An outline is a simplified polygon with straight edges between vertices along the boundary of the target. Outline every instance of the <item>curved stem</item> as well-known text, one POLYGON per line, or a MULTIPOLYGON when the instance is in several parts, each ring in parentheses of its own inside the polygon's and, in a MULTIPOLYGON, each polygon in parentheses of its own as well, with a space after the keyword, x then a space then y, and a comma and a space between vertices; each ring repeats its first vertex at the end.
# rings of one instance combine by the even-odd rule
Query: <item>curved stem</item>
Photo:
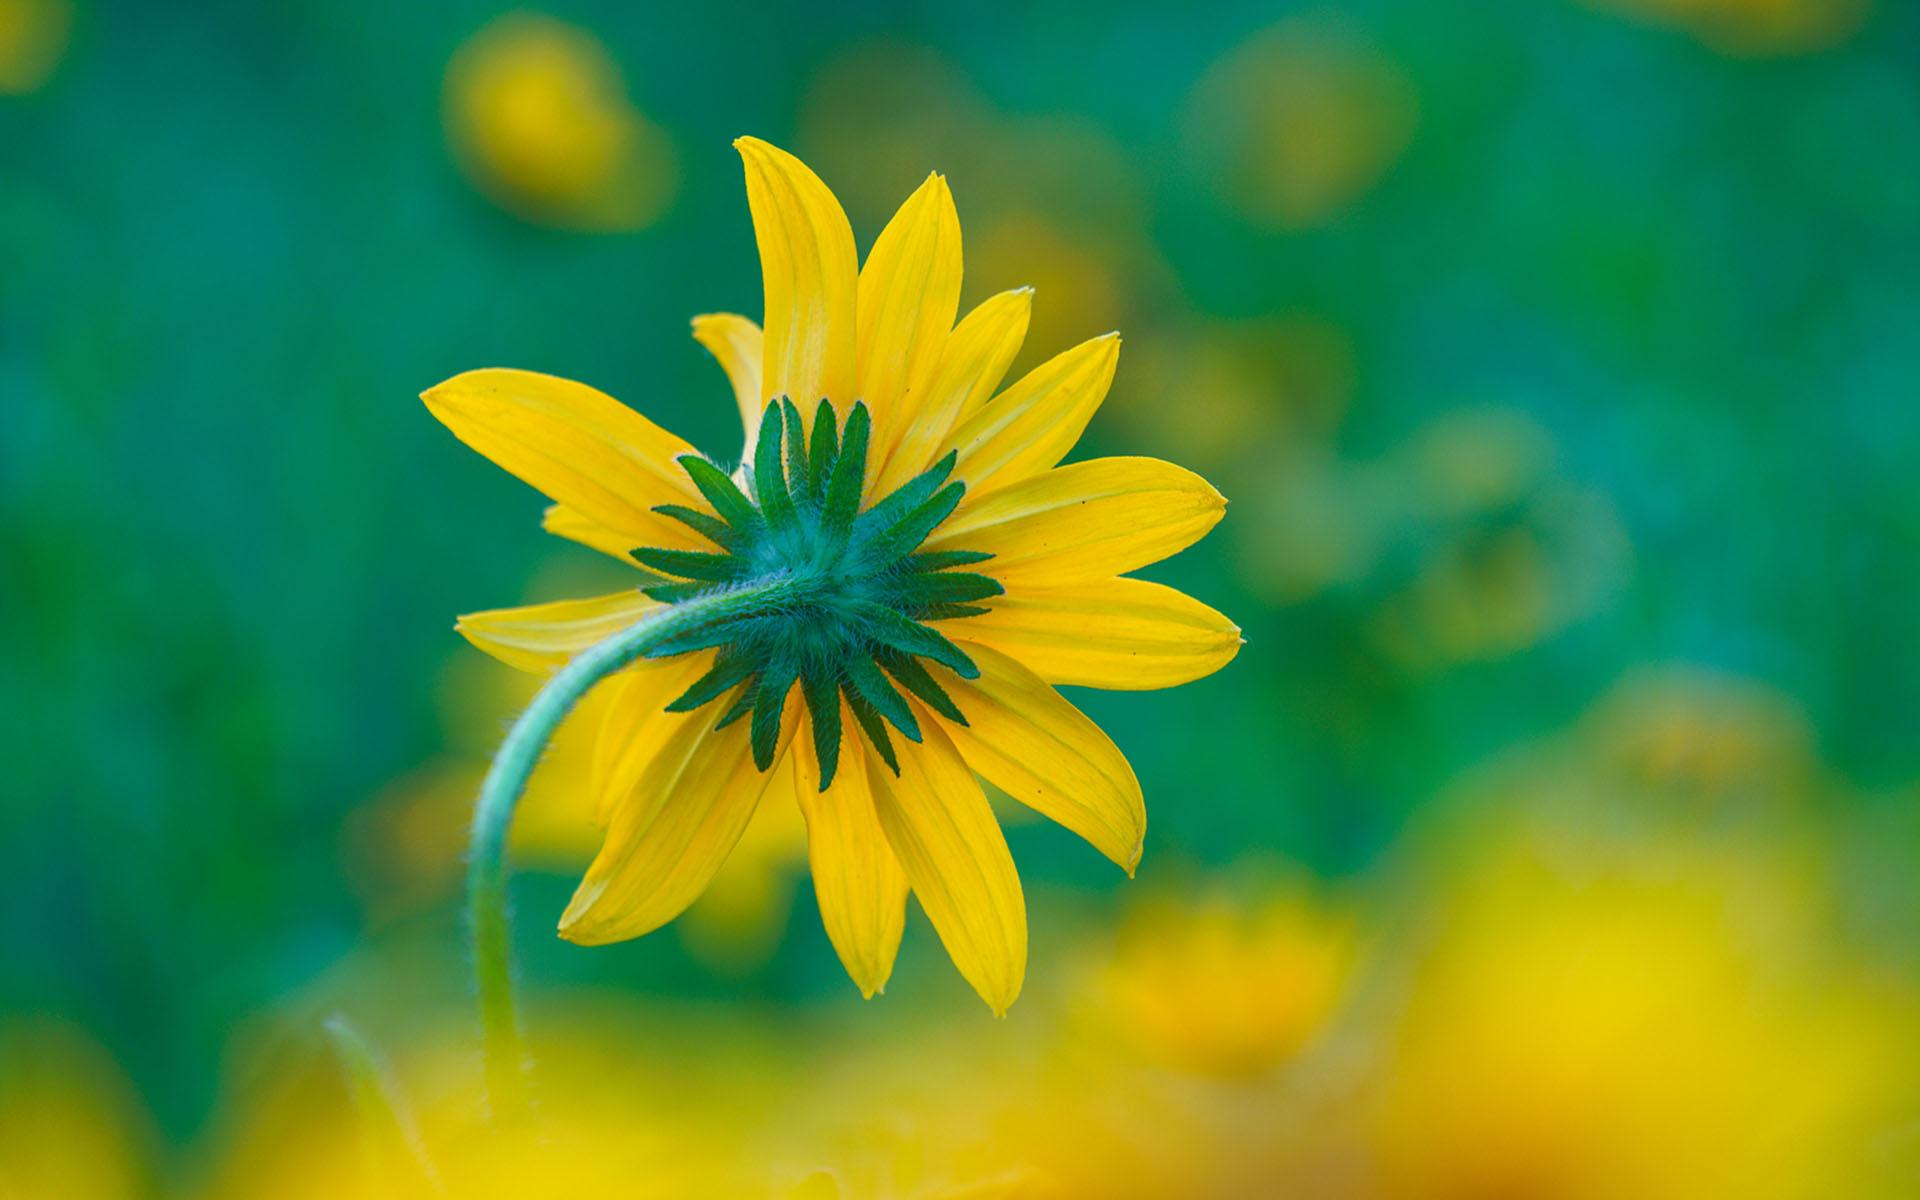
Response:
POLYGON ((497 1111, 524 1104, 526 1062, 513 988, 505 863, 507 834, 514 812, 541 754, 560 722, 595 684, 638 659, 665 640, 758 609, 778 606, 791 600, 802 585, 780 578, 703 596, 651 610, 632 625, 581 652, 550 679, 515 722, 492 762, 477 801, 470 837, 468 876, 468 911, 488 1087, 497 1111))

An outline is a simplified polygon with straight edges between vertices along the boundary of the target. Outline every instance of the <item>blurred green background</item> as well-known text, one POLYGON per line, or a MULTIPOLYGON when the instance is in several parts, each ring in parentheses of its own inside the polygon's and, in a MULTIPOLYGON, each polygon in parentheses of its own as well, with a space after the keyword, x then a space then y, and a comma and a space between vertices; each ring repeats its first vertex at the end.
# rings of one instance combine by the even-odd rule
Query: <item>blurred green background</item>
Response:
MULTIPOLYGON (((1028 283, 1039 288, 1023 366, 1112 327, 1126 335, 1117 384, 1079 453, 1154 453, 1206 473, 1233 501, 1219 532, 1157 573, 1238 619, 1249 643, 1228 670, 1175 694, 1076 694, 1133 760, 1152 814, 1140 887, 1263 858, 1329 882, 1421 886, 1398 862, 1411 833, 1472 805, 1485 766, 1595 738, 1656 777, 1685 776, 1691 823, 1815 849, 1830 865, 1842 924, 1891 972, 1914 968, 1920 792, 1920 7, 1783 0, 1529 0, 1501 3, 826 5, 557 3, 500 24, 500 6, 0 1, 0 367, 0 1014, 55 1014, 107 1048, 167 1143, 191 1143, 212 1120, 244 1029, 315 997, 379 1012, 426 996, 461 1021, 457 800, 420 801, 422 772, 483 760, 515 693, 450 632, 454 613, 589 590, 613 568, 538 530, 539 498, 447 436, 415 396, 460 369, 510 364, 592 382, 719 456, 738 451, 727 383, 686 332, 694 312, 759 312, 761 285, 732 137, 752 132, 800 153, 843 198, 862 247, 929 168, 948 174, 966 230, 967 299, 1028 283)), ((857 1008, 794 869, 764 883, 770 926, 716 956, 676 931, 602 950, 558 944, 549 927, 578 873, 538 858, 515 884, 525 973, 534 986, 697 998, 727 1013, 857 1008)), ((1061 830, 1024 823, 1009 830, 1033 902, 1036 962, 1076 912, 1108 921, 1119 877, 1061 830)), ((917 914, 886 1007, 968 1003, 917 914)))

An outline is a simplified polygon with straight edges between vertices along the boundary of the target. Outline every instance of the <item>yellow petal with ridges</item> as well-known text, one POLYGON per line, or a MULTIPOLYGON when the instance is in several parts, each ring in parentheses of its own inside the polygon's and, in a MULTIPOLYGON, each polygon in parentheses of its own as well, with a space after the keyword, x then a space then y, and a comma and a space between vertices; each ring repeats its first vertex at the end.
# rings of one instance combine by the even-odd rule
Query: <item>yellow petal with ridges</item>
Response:
POLYGON ((955 475, 968 484, 966 503, 1056 465, 1072 449, 1106 395, 1116 370, 1120 343, 1118 334, 1108 334, 1074 347, 1041 364, 961 422, 936 450, 935 459, 954 449, 960 455, 955 475))
POLYGON ((885 456, 873 493, 882 497, 933 464, 935 450, 958 422, 980 407, 997 388, 1024 341, 1031 314, 1032 288, 1019 288, 990 297, 962 319, 949 336, 938 367, 915 407, 913 417, 896 431, 898 441, 885 456))
POLYGON ((897 742, 901 772, 897 779, 869 748, 866 763, 878 820, 919 901, 961 974, 996 1014, 1003 1015, 1019 994, 1023 982, 1027 948, 1026 915, 1020 882, 1002 833, 981 788, 935 716, 921 708, 916 712, 925 738, 921 744, 897 742))
POLYGON ((695 316, 692 320, 692 335, 717 361, 729 379, 743 423, 744 444, 749 454, 754 445, 760 417, 764 410, 761 383, 765 339, 761 328, 749 318, 732 313, 712 313, 695 316))
POLYGON ((946 635, 986 644, 1018 661, 1048 683, 1120 690, 1146 690, 1177 686, 1207 676, 1231 661, 1242 644, 1239 627, 1219 612, 1173 588, 1139 579, 1114 578, 1094 582, 1048 586, 1023 585, 1011 593, 984 602, 986 613, 942 623, 946 635))
POLYGON ((763 270, 765 347, 761 383, 761 401, 788 395, 810 420, 818 399, 830 396, 842 418, 851 407, 854 382, 857 260, 850 224, 836 199, 815 174, 794 156, 754 137, 741 137, 733 143, 744 161, 748 198, 763 270))
POLYGON ((916 419, 957 315, 962 273, 961 230, 952 198, 944 177, 933 173, 903 204, 877 238, 860 273, 858 283, 856 355, 856 396, 866 401, 874 418, 869 465, 871 475, 898 439, 902 430, 916 419))
POLYGON ((977 642, 960 643, 982 672, 977 680, 966 680, 937 665, 932 668, 968 723, 945 727, 968 767, 1035 811, 1074 832, 1131 875, 1139 861, 1147 821, 1140 784, 1125 757, 1101 729, 1037 675, 1013 659, 977 642))
MULTIPOLYGON (((542 528, 549 533, 602 552, 632 567, 636 564, 629 551, 635 548, 631 536, 597 524, 563 505, 553 504, 543 511, 542 528)), ((674 548, 711 549, 710 545, 697 537, 693 540, 673 543, 674 548)))
MULTIPOLYGON (((883 989, 892 971, 903 929, 908 882, 878 822, 865 759, 856 735, 845 736, 836 776, 827 792, 818 791, 818 762, 809 737, 797 735, 787 778, 806 822, 810 868, 823 925, 850 978, 868 999, 883 989)), ((843 703, 842 729, 856 729, 843 703)))
POLYGON ((561 936, 580 944, 603 944, 645 935, 679 915, 701 894, 750 822, 767 780, 752 764, 745 721, 714 731, 710 713, 677 726, 645 771, 632 796, 615 805, 605 841, 558 923, 561 936))
POLYGON ((689 529, 651 510, 663 502, 708 507, 675 459, 694 448, 611 397, 584 384, 535 372, 507 369, 481 369, 460 374, 422 393, 428 407, 458 438, 496 464, 593 523, 633 538, 633 545, 683 546, 689 529))
POLYGON ((456 630, 476 647, 508 665, 536 674, 557 670, 579 652, 633 624, 642 615, 659 604, 632 589, 603 596, 476 612, 457 617, 456 630))
POLYGON ((924 544, 927 550, 960 549, 992 553, 995 557, 979 568, 1004 583, 1043 586, 1108 578, 1164 559, 1198 540, 1222 518, 1226 500, 1198 474, 1159 459, 1112 456, 1058 467, 993 493, 973 505, 964 505, 924 544))
POLYGON ((670 713, 664 709, 710 668, 716 652, 702 651, 660 659, 641 659, 602 686, 609 691, 595 739, 590 780, 594 819, 602 827, 610 823, 614 810, 631 796, 642 775, 676 729, 685 722, 715 722, 712 712, 670 713))

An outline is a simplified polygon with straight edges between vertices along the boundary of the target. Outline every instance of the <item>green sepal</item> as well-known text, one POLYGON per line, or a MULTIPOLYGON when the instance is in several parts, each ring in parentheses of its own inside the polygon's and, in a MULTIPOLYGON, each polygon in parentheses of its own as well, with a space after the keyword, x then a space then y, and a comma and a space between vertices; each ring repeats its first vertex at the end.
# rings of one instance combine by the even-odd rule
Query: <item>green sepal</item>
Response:
POLYGON ((948 667, 964 678, 978 678, 980 671, 963 652, 942 634, 887 606, 869 601, 857 601, 850 605, 863 620, 870 636, 881 643, 901 652, 930 658, 948 667))
POLYGON ((964 572, 945 572, 901 576, 892 581, 888 590, 903 608, 914 610, 941 604, 967 604, 1004 594, 1004 587, 996 580, 984 575, 964 572))
POLYGON ((941 715, 963 726, 969 725, 967 720, 948 694, 916 658, 905 655, 887 655, 883 661, 888 672, 902 685, 941 715))
POLYGON ((630 556, 643 565, 665 574, 685 579, 712 582, 728 582, 738 580, 744 574, 744 565, 740 559, 727 554, 651 547, 641 547, 630 551, 630 556))
POLYGON ((757 693, 756 687, 749 685, 742 690, 736 699, 713 728, 715 732, 722 730, 753 712, 757 693))
POLYGON ((677 713, 690 712, 718 698, 753 674, 757 664, 747 655, 723 655, 716 660, 713 666, 678 697, 664 706, 664 711, 677 713))
POLYGON ((839 439, 836 414, 832 404, 822 399, 816 410, 812 438, 808 473, 810 494, 817 503, 824 497, 830 473, 839 454, 839 439))
POLYGON ((957 461, 957 452, 950 452, 932 467, 907 481, 860 516, 858 524, 863 533, 882 535, 896 525, 908 514, 927 501, 945 482, 957 461))
POLYGON ((823 532, 836 539, 844 539, 853 530, 864 479, 868 442, 871 431, 871 418, 864 403, 856 403, 847 420, 842 444, 829 478, 822 505, 821 524, 823 532))
POLYGON ((754 456, 753 473, 756 497, 761 511, 768 525, 777 535, 793 529, 797 519, 792 497, 788 490, 781 458, 782 449, 783 413, 778 401, 772 401, 763 409, 754 456))
MULTIPOLYGON (((705 594, 716 585, 705 582, 675 582, 645 587, 641 590, 644 595, 661 603, 670 604, 705 594)), ((660 655, 650 653, 649 657, 657 657, 660 655)))
POLYGON ((812 500, 811 477, 804 420, 791 400, 783 397, 780 403, 786 438, 786 467, 789 494, 796 503, 812 500))
POLYGON ((685 506, 674 504, 661 504, 653 507, 652 511, 669 517, 691 528, 730 553, 739 553, 747 544, 740 532, 716 516, 685 506))
POLYGON ((688 474, 690 479, 723 520, 741 531, 750 531, 761 523, 761 516, 751 501, 726 472, 699 455, 680 455, 676 460, 688 474))
POLYGON ((908 702, 871 658, 857 654, 850 657, 845 664, 847 680, 857 693, 911 741, 921 742, 923 734, 908 702))
POLYGON ((920 552, 908 555, 903 561, 906 570, 915 573, 934 572, 957 566, 972 565, 988 561, 994 557, 992 553, 958 550, 920 552))
POLYGON ((821 671, 807 671, 801 677, 803 696, 811 715, 813 742, 819 766, 818 790, 823 792, 827 790, 836 774, 842 735, 839 690, 832 678, 821 671))
POLYGON ((885 723, 879 715, 856 691, 848 688, 845 693, 849 709, 865 734, 869 743, 896 778, 900 773, 898 759, 885 723))
POLYGON ((874 553, 885 560, 900 557, 910 548, 919 544, 955 510, 966 491, 964 483, 955 482, 944 487, 901 517, 874 538, 874 553))
POLYGON ((987 614, 991 610, 983 606, 963 604, 942 604, 930 604, 916 614, 916 619, 925 622, 965 618, 987 614))
POLYGON ((786 698, 797 678, 797 673, 789 664, 771 666, 762 673, 754 689, 750 740, 755 764, 763 772, 771 767, 778 742, 781 720, 786 698))
POLYGON ((672 638, 662 640, 649 653, 649 657, 665 657, 728 645, 737 641, 739 637, 740 623, 736 621, 720 621, 713 624, 692 630, 672 638))

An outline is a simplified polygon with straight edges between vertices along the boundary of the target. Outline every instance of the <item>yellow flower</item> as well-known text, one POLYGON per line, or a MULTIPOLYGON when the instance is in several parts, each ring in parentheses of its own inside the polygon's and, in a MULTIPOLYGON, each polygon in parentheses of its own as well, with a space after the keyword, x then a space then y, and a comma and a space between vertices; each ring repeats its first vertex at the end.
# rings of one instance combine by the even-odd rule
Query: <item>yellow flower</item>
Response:
POLYGON ((1163 900, 1139 911, 1123 932, 1116 954, 1091 979, 1085 1019, 1104 1034, 1103 1043, 1129 1046, 1154 1063, 1191 1075, 1227 1080, 1259 1079, 1293 1056, 1326 1025, 1344 994, 1357 955, 1352 921, 1303 895, 1282 893, 1250 907, 1218 895, 1196 904, 1163 900))
POLYGON ((1583 833, 1556 841, 1534 834, 1464 865, 1463 882, 1432 904, 1433 942, 1413 970, 1400 1026, 1380 1070, 1373 1134, 1383 1176, 1374 1195, 1411 1200, 1520 1195, 1541 1200, 1852 1197, 1910 1194, 1911 1163, 1904 1136, 1916 1113, 1912 997, 1884 986, 1840 949, 1822 917, 1823 897, 1797 870, 1690 840, 1621 845, 1583 833))
POLYGON ((520 12, 498 18, 472 37, 449 62, 443 100, 447 132, 460 165, 478 187, 504 207, 534 222, 570 229, 607 232, 642 228, 660 217, 678 186, 678 170, 667 134, 630 104, 618 67, 601 43, 587 32, 544 15, 520 12))
POLYGON ((1284 231, 1314 228, 1333 219, 1381 179, 1410 141, 1417 122, 1417 98, 1402 70, 1346 22, 1320 14, 1295 15, 1253 36, 1207 70, 1189 100, 1184 143, 1223 194, 1251 219, 1284 231))
POLYGON ((758 1047, 727 1045, 710 1036, 682 1039, 699 1054, 668 1046, 639 1047, 618 1013, 571 1005, 564 1010, 564 1035, 539 1040, 543 1088, 539 1109, 512 1113, 488 1104, 469 1043, 435 1034, 400 1035, 387 1056, 362 1066, 343 1060, 313 1039, 287 1036, 247 1050, 243 1087, 224 1104, 226 1118, 211 1141, 207 1182, 194 1194, 210 1200, 317 1200, 347 1196, 362 1200, 503 1200, 603 1194, 637 1198, 766 1196, 754 1132, 764 1125, 782 1079, 758 1047))
POLYGON ((998 293, 955 324, 962 274, 959 223, 945 179, 933 174, 902 206, 859 266, 848 221, 832 194, 801 161, 751 137, 739 148, 765 277, 765 328, 731 313, 696 317, 693 332, 728 372, 747 432, 745 462, 731 476, 634 411, 586 385, 518 370, 469 371, 426 392, 427 406, 465 442, 551 497, 547 529, 651 570, 635 592, 463 616, 458 627, 474 644, 514 666, 548 672, 669 602, 736 604, 616 675, 595 751, 593 794, 608 836, 560 922, 562 936, 589 945, 640 936, 673 919, 700 895, 761 805, 797 804, 808 826, 810 865, 826 931, 855 983, 870 997, 888 980, 911 889, 961 972, 996 1012, 1017 998, 1026 968, 1026 919, 1019 877, 976 775, 1080 835, 1130 873, 1140 857, 1146 817, 1139 784, 1121 752, 1054 684, 1149 690, 1212 673, 1237 653, 1240 631, 1222 615, 1175 590, 1124 576, 1193 544, 1221 518, 1225 500, 1193 472, 1150 458, 1101 458, 1059 466, 1103 400, 1119 357, 1117 336, 1094 337, 999 388, 1028 326, 1029 289, 998 293))

